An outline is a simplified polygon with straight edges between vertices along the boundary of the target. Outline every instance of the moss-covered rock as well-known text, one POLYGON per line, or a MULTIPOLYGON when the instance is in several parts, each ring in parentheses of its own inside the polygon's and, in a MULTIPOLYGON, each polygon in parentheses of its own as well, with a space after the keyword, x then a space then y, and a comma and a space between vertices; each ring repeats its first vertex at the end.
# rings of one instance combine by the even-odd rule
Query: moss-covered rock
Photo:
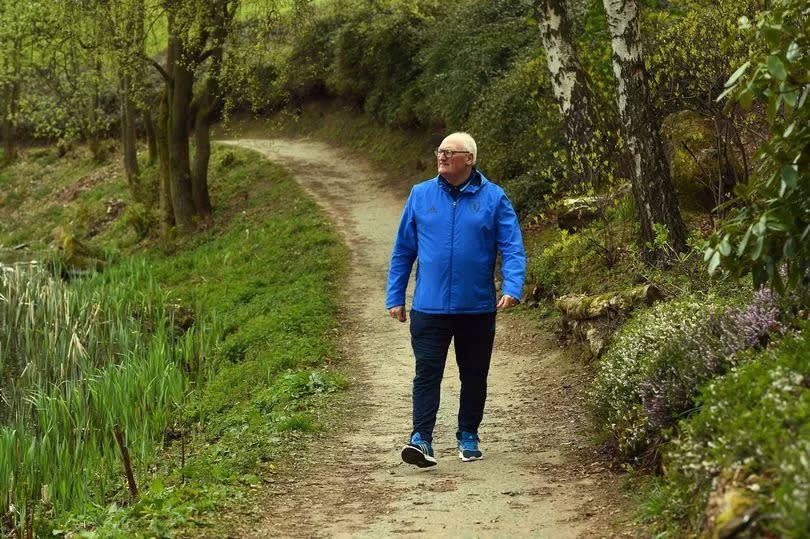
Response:
POLYGON ((723 148, 723 142, 719 139, 711 120, 691 110, 683 110, 669 115, 662 121, 661 132, 673 182, 680 202, 686 209, 701 210, 710 210, 717 206, 719 193, 731 193, 735 183, 742 178, 742 167, 733 148, 723 148))
POLYGON ((64 262, 67 267, 82 270, 88 270, 103 271, 105 264, 103 254, 100 250, 87 245, 71 234, 64 234, 62 243, 64 258, 64 262))

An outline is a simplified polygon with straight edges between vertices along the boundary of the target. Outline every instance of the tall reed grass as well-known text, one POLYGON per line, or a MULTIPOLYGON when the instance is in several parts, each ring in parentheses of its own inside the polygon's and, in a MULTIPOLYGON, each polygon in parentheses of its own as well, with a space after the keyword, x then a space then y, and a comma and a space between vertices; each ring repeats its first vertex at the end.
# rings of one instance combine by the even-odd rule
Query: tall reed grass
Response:
POLYGON ((137 261, 83 281, 67 284, 41 269, 3 270, 0 276, 0 534, 29 532, 34 513, 70 510, 88 502, 100 504, 123 489, 123 465, 114 433, 116 425, 123 431, 135 471, 143 471, 183 403, 190 382, 202 374, 203 360, 212 348, 217 334, 198 313, 195 323, 183 331, 175 324, 173 303, 150 276, 146 262, 137 261))

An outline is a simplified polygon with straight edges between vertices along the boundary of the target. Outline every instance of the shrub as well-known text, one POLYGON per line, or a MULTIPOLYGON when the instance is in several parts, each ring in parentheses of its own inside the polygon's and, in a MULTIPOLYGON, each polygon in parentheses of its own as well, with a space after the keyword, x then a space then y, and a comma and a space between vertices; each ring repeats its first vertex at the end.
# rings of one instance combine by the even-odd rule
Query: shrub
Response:
POLYGON ((759 521, 759 533, 766 536, 803 536, 810 527, 810 466, 808 460, 810 432, 810 341, 806 324, 802 333, 783 339, 777 349, 750 354, 747 361, 733 368, 728 374, 709 383, 703 390, 699 401, 700 411, 681 424, 679 436, 664 455, 666 487, 675 504, 662 516, 677 521, 688 531, 699 531, 709 493, 717 487, 721 477, 733 475, 738 486, 745 489, 760 507, 759 514, 769 516, 759 521))
POLYGON ((707 381, 725 372, 738 361, 743 351, 765 347, 772 332, 782 333, 784 313, 777 298, 768 290, 759 290, 744 307, 732 305, 734 298, 709 297, 700 299, 688 297, 661 304, 638 314, 618 333, 611 349, 602 361, 594 386, 592 397, 598 415, 610 429, 621 453, 628 457, 637 457, 665 436, 663 431, 693 411, 697 388, 707 381))
MULTIPOLYGON (((810 23, 807 16, 807 3, 803 0, 785 0, 774 4, 757 20, 754 53, 729 79, 727 92, 745 109, 751 108, 754 97, 761 99, 766 109, 771 138, 758 150, 759 165, 754 178, 747 184, 738 186, 735 192, 742 203, 728 222, 713 236, 705 254, 710 270, 714 271, 720 264, 736 273, 751 272, 755 285, 768 282, 778 289, 806 289, 807 269, 810 264, 810 251, 807 237, 810 232, 810 174, 808 170, 808 145, 810 141, 810 105, 806 100, 810 85, 807 74, 810 69, 810 23)), ((746 18, 741 18, 743 27, 751 28, 746 18)))
POLYGON ((408 125, 415 121, 413 106, 418 99, 414 83, 420 71, 415 59, 424 40, 424 28, 436 6, 433 1, 416 2, 400 2, 387 5, 376 3, 371 7, 366 6, 349 11, 344 11, 335 16, 343 19, 341 23, 326 22, 320 27, 333 28, 329 42, 331 57, 326 73, 326 86, 333 94, 364 104, 365 111, 384 123, 391 125, 408 125))
POLYGON ((737 25, 737 18, 744 14, 752 17, 768 3, 761 0, 723 0, 708 2, 704 0, 687 0, 677 11, 665 10, 651 12, 648 17, 645 50, 649 50, 648 65, 651 76, 651 92, 663 114, 669 114, 684 108, 695 110, 705 115, 711 115, 720 111, 723 107, 714 100, 722 92, 728 76, 747 56, 750 44, 737 25))
POLYGON ((551 90, 545 58, 533 52, 531 57, 518 57, 508 71, 484 89, 471 112, 467 127, 474 134, 479 145, 482 149, 479 164, 489 177, 503 183, 518 213, 523 215, 539 208, 557 175, 545 165, 554 161, 553 151, 564 144, 557 107, 551 90))
POLYGON ((417 108, 417 116, 424 125, 442 125, 451 131, 464 127, 478 98, 488 86, 511 66, 515 58, 522 57, 541 48, 539 33, 530 27, 527 19, 532 3, 526 0, 466 0, 449 7, 439 7, 442 16, 439 22, 430 26, 424 36, 425 44, 419 53, 418 60, 422 70, 416 82, 419 92, 424 97, 417 108))

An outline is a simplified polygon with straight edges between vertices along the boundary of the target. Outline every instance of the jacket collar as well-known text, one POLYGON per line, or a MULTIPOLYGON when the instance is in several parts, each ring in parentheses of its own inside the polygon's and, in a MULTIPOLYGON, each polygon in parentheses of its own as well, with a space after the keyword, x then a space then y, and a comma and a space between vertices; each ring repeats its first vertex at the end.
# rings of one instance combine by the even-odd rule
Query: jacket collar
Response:
MULTIPOLYGON (((473 167, 470 177, 465 181, 469 183, 462 192, 472 194, 482 187, 488 180, 477 168, 473 167)), ((452 187, 441 175, 437 175, 434 179, 440 187, 448 193, 452 193, 452 187)))

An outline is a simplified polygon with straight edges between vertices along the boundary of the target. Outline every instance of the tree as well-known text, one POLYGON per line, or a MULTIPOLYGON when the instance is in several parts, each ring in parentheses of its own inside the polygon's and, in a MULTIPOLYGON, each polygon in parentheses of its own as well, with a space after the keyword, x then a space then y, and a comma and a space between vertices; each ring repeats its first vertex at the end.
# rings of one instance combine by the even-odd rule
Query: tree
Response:
POLYGON ((595 126, 599 124, 598 112, 593 105, 593 97, 585 70, 581 63, 575 42, 572 36, 572 26, 563 0, 534 0, 534 7, 546 55, 546 59, 557 104, 565 126, 567 149, 567 165, 569 177, 595 185, 598 168, 591 165, 587 155, 593 148, 595 126))
POLYGON ((750 270, 755 286, 769 284, 779 291, 787 289, 807 292, 810 261, 810 155, 810 106, 807 102, 810 85, 810 20, 807 15, 807 0, 782 0, 760 15, 755 26, 743 17, 741 26, 754 34, 753 52, 727 81, 726 90, 718 99, 731 95, 728 107, 738 103, 746 110, 751 110, 755 98, 765 105, 771 137, 757 150, 757 165, 750 181, 737 187, 737 206, 732 216, 711 239, 704 256, 712 273, 721 265, 739 275, 750 270))
POLYGON ((666 241, 674 251, 683 251, 686 246, 686 231, 682 220, 660 138, 659 129, 650 104, 647 76, 642 53, 639 23, 639 7, 636 0, 603 0, 612 40, 612 61, 617 84, 617 102, 628 150, 632 158, 631 175, 634 197, 640 220, 645 256, 648 262, 657 265, 668 263, 669 250, 660 247, 662 231, 666 230, 666 241))
POLYGON ((33 1, 24 3, 13 0, 0 0, 0 135, 3 139, 4 161, 6 165, 16 158, 17 129, 21 114, 20 108, 24 84, 32 75, 32 63, 35 56, 31 51, 43 38, 48 19, 48 9, 41 1, 33 1))

